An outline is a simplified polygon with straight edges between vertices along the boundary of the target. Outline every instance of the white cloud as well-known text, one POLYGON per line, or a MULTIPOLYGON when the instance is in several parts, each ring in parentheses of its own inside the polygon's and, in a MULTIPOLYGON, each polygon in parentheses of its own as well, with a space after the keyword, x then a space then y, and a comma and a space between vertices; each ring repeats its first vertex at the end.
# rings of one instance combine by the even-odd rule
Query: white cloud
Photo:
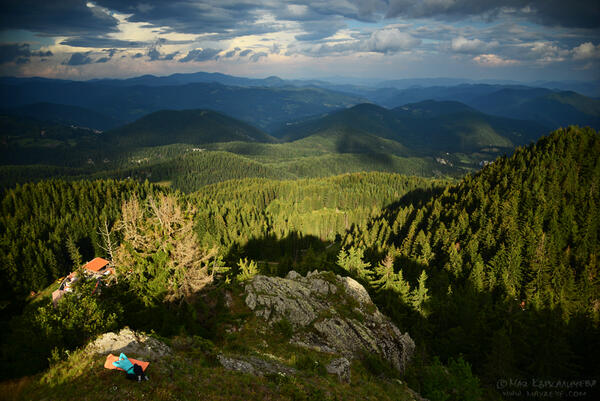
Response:
POLYGON ((477 64, 488 67, 498 67, 512 65, 519 63, 517 60, 508 59, 504 59, 496 54, 483 54, 472 58, 477 64))
POLYGON ((591 42, 587 42, 573 48, 573 59, 578 60, 584 60, 596 58, 600 58, 600 45, 595 45, 591 42))
POLYGON ((478 39, 468 39, 463 36, 458 36, 460 37, 453 38, 451 44, 451 49, 456 52, 463 53, 476 53, 480 52, 485 49, 488 48, 488 44, 478 39))
POLYGON ((553 42, 547 41, 535 41, 537 42, 527 43, 519 47, 528 48, 529 54, 525 55, 525 57, 533 60, 539 64, 544 64, 564 61, 570 53, 569 50, 561 48, 560 46, 553 42))
POLYGON ((372 52, 389 53, 404 50, 408 50, 413 48, 421 43, 420 39, 414 37, 408 33, 395 28, 385 28, 373 32, 369 38, 364 43, 361 50, 372 52))

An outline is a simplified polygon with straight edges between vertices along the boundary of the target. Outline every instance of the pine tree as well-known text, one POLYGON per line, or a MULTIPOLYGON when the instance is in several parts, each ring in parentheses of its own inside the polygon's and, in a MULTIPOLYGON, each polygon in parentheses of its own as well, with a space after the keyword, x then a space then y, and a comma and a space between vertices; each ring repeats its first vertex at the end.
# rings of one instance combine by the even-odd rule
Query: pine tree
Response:
POLYGON ((393 290, 400 295, 402 302, 406 304, 411 304, 410 284, 403 278, 403 271, 399 270, 395 277, 393 286, 393 290))
POLYGON ((73 264, 73 270, 76 270, 82 267, 83 263, 82 262, 82 257, 76 244, 72 237, 69 236, 66 241, 66 245, 69 253, 69 255, 73 264))
POLYGON ((347 251, 343 249, 340 250, 337 261, 338 265, 355 276, 368 282, 372 273, 368 270, 371 264, 363 261, 364 255, 364 249, 355 247, 350 247, 347 251))
POLYGON ((413 308, 423 315, 425 316, 428 314, 425 308, 425 304, 429 299, 428 290, 426 287, 426 282, 428 277, 425 271, 426 270, 422 270, 421 275, 419 276, 417 288, 414 289, 411 295, 411 301, 413 308))
POLYGON ((396 279, 396 275, 394 271, 394 259, 392 253, 388 251, 388 253, 383 261, 381 261, 375 269, 376 279, 371 280, 370 284, 379 290, 389 290, 394 288, 396 279))
POLYGON ((249 280, 255 276, 259 273, 256 261, 250 260, 249 262, 248 258, 244 258, 239 260, 238 264, 239 272, 237 276, 237 281, 242 282, 249 280))

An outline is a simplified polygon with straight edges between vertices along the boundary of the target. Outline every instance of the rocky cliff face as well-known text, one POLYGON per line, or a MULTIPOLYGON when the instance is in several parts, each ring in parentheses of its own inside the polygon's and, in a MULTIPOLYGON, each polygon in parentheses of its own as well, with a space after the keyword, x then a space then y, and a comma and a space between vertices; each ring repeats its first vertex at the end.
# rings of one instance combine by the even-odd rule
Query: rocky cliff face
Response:
POLYGON ((292 270, 285 278, 257 276, 248 282, 245 288, 246 294, 245 301, 248 307, 270 324, 285 321, 292 325, 294 333, 290 341, 296 344, 321 351, 339 354, 347 358, 357 357, 364 353, 375 353, 391 363, 398 371, 403 372, 414 351, 415 345, 408 333, 403 333, 385 316, 374 305, 364 287, 350 277, 342 277, 329 272, 313 272, 304 277, 292 270))

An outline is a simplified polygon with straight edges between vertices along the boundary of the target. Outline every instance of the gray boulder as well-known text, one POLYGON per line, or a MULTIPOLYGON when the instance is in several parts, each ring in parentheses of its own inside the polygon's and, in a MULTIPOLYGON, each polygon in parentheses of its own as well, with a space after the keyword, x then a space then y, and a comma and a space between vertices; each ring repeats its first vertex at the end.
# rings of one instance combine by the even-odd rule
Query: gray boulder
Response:
POLYGON ((333 374, 337 376, 339 381, 346 383, 350 383, 351 377, 350 362, 347 358, 343 357, 342 358, 338 358, 331 361, 326 367, 327 373, 333 374))
POLYGON ((258 316, 263 318, 270 324, 286 319, 292 326, 295 332, 290 342, 315 350, 340 354, 347 358, 357 357, 364 353, 375 353, 391 363, 398 371, 403 372, 414 351, 415 345, 408 333, 402 333, 387 317, 380 313, 363 286, 352 278, 337 276, 330 272, 310 272, 305 278, 292 270, 285 278, 271 277, 259 275, 250 280, 245 286, 247 306, 258 316))
POLYGON ((103 334, 98 337, 85 348, 87 352, 95 354, 108 354, 110 353, 118 355, 122 352, 129 356, 146 358, 151 360, 155 360, 172 353, 169 346, 154 338, 148 336, 143 333, 134 331, 128 328, 124 328, 117 333, 111 332, 103 334))

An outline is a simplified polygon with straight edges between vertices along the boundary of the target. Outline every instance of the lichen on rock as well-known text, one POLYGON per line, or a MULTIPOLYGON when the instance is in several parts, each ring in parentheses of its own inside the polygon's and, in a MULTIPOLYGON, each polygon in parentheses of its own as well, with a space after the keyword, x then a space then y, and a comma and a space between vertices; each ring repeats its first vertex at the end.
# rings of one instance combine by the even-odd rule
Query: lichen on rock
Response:
POLYGON ((217 358, 219 362, 225 369, 260 376, 271 374, 276 374, 293 375, 297 373, 297 370, 293 368, 274 361, 271 361, 254 356, 245 356, 227 355, 219 354, 217 358))
POLYGON ((286 319, 294 329, 294 333, 290 341, 298 345, 320 351, 338 354, 348 358, 357 357, 364 353, 376 354, 391 363, 398 371, 403 372, 414 351, 415 345, 408 333, 402 333, 387 317, 380 313, 364 287, 352 278, 337 276, 330 272, 309 272, 305 278, 293 270, 284 278, 257 275, 245 285, 247 306, 258 316, 272 324, 286 319))
POLYGON ((337 358, 331 361, 326 367, 326 371, 331 374, 337 375, 339 381, 345 383, 350 383, 351 379, 350 361, 344 357, 340 357, 342 358, 337 358))
POLYGON ((118 333, 110 332, 103 334, 98 337, 85 348, 86 352, 98 354, 118 354, 122 352, 128 355, 153 359, 157 359, 165 356, 171 354, 171 350, 169 346, 158 340, 140 332, 136 332, 126 327, 120 330, 118 333))

